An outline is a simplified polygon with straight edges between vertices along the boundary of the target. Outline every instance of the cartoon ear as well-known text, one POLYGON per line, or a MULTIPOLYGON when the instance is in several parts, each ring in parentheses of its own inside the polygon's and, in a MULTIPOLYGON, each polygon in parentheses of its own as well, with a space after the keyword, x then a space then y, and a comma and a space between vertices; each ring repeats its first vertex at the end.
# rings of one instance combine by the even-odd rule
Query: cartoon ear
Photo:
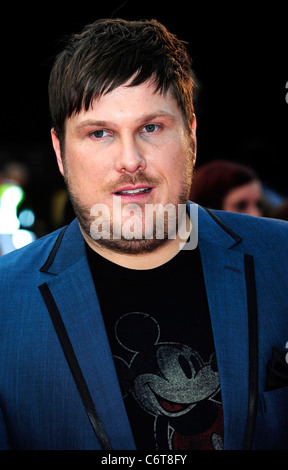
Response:
POLYGON ((135 378, 133 373, 126 362, 122 359, 116 356, 113 357, 118 378, 122 396, 124 398, 127 396, 133 384, 135 378))
POLYGON ((214 352, 213 352, 210 358, 210 364, 212 371, 217 372, 218 372, 218 366, 216 357, 216 353, 214 352))
POLYGON ((130 312, 130 313, 123 315, 116 324, 115 329, 115 334, 118 341, 124 348, 133 352, 139 352, 147 349, 157 343, 160 336, 160 330, 158 324, 155 319, 144 313, 140 312, 130 312))

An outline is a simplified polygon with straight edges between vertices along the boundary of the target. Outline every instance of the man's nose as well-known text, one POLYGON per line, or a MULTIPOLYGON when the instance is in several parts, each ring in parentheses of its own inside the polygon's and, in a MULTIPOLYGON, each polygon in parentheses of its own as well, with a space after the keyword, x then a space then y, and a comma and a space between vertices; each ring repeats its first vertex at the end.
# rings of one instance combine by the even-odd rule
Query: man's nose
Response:
POLYGON ((134 173, 138 171, 144 171, 147 165, 146 160, 144 155, 145 151, 143 147, 137 142, 135 137, 131 136, 126 136, 128 137, 122 138, 119 147, 119 152, 117 157, 116 166, 117 171, 123 173, 134 173))

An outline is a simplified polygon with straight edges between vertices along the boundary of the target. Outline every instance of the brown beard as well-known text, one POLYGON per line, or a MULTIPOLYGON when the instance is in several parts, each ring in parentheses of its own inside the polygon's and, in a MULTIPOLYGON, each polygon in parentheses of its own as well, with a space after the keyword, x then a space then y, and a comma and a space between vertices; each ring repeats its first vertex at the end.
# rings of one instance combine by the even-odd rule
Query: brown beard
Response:
MULTIPOLYGON (((69 180, 69 170, 65 172, 65 183, 78 221, 84 235, 91 245, 106 248, 117 253, 135 255, 149 253, 154 251, 168 242, 169 242, 169 234, 167 213, 165 214, 163 230, 163 236, 157 239, 156 232, 156 225, 154 222, 151 238, 125 238, 122 233, 120 238, 114 238, 113 223, 110 223, 110 237, 106 238, 102 238, 95 240, 91 235, 91 214, 90 216, 91 207, 87 207, 81 202, 79 197, 73 190, 72 185, 69 180)), ((104 190, 113 193, 119 188, 127 184, 135 185, 140 183, 147 184, 147 187, 152 186, 157 186, 159 180, 149 175, 144 171, 138 173, 134 176, 128 173, 122 174, 116 182, 105 185, 104 190)), ((191 153, 187 159, 185 167, 183 170, 184 176, 182 189, 176 201, 169 202, 175 205, 176 221, 176 232, 178 228, 178 205, 186 204, 188 200, 191 186, 193 172, 192 155, 192 148, 191 153)), ((138 204, 144 211, 144 205, 138 204)))
MULTIPOLYGON (((118 253, 135 255, 142 254, 154 251, 161 246, 170 241, 168 226, 168 218, 167 213, 164 214, 163 235, 161 238, 157 238, 157 227, 155 222, 153 226, 152 238, 137 238, 133 237, 130 239, 125 238, 122 233, 121 238, 114 238, 113 233, 113 223, 110 224, 110 238, 102 238, 95 240, 91 235, 91 220, 90 209, 86 208, 70 190, 68 189, 71 201, 78 221, 82 230, 92 245, 93 247, 94 244, 118 253)), ((176 233, 178 228, 178 204, 186 204, 188 198, 186 193, 182 192, 179 197, 179 199, 175 209, 176 215, 176 233)))

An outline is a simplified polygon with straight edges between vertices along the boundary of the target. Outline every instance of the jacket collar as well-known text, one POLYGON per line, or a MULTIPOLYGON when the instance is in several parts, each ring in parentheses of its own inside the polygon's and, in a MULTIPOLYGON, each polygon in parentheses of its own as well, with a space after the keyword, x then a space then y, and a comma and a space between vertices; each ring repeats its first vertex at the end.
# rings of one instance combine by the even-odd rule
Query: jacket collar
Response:
MULTIPOLYGON (((74 219, 72 223, 60 231, 56 241, 43 266, 42 265, 39 271, 57 275, 79 261, 82 257, 86 255, 84 239, 79 226, 77 219, 74 219)), ((241 243, 242 238, 222 222, 212 211, 203 208, 194 203, 188 202, 187 206, 187 210, 190 214, 193 226, 193 230, 197 230, 197 234, 200 246, 202 241, 211 242, 227 248, 231 248, 241 243)))
POLYGON ((71 224, 61 229, 55 243, 44 264, 41 266, 40 271, 44 273, 54 274, 56 275, 72 266, 85 256, 85 245, 83 236, 79 227, 77 219, 74 219, 71 224))

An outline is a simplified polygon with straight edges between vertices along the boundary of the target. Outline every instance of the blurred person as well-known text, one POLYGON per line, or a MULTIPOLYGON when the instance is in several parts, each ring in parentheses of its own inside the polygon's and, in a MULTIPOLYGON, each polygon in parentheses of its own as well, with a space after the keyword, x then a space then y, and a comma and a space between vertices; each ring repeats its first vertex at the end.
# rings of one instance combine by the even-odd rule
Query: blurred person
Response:
POLYGON ((188 201, 191 179, 196 157, 196 120, 193 104, 193 80, 191 76, 191 60, 183 43, 155 20, 133 22, 111 19, 97 21, 69 39, 64 49, 57 57, 50 76, 49 91, 52 122, 52 141, 60 171, 65 180, 76 216, 70 224, 20 250, 0 259, 1 308, 0 313, 0 448, 5 449, 38 449, 143 450, 156 451, 206 449, 266 449, 287 448, 288 407, 286 345, 288 338, 287 312, 288 308, 287 223, 227 212, 209 211, 188 201))
POLYGON ((250 168, 244 165, 230 161, 218 159, 201 166, 195 172, 190 194, 191 201, 208 208, 234 212, 247 214, 255 216, 263 216, 263 195, 261 183, 255 172, 250 168))
POLYGON ((272 218, 288 221, 288 200, 285 200, 285 201, 273 208, 270 212, 269 216, 272 218))
POLYGON ((30 174, 29 176, 29 171, 28 167, 24 164, 20 162, 16 161, 11 161, 5 165, 2 171, 2 176, 3 180, 8 183, 8 182, 16 184, 20 187, 22 188, 26 188, 26 187, 29 182, 30 174))

